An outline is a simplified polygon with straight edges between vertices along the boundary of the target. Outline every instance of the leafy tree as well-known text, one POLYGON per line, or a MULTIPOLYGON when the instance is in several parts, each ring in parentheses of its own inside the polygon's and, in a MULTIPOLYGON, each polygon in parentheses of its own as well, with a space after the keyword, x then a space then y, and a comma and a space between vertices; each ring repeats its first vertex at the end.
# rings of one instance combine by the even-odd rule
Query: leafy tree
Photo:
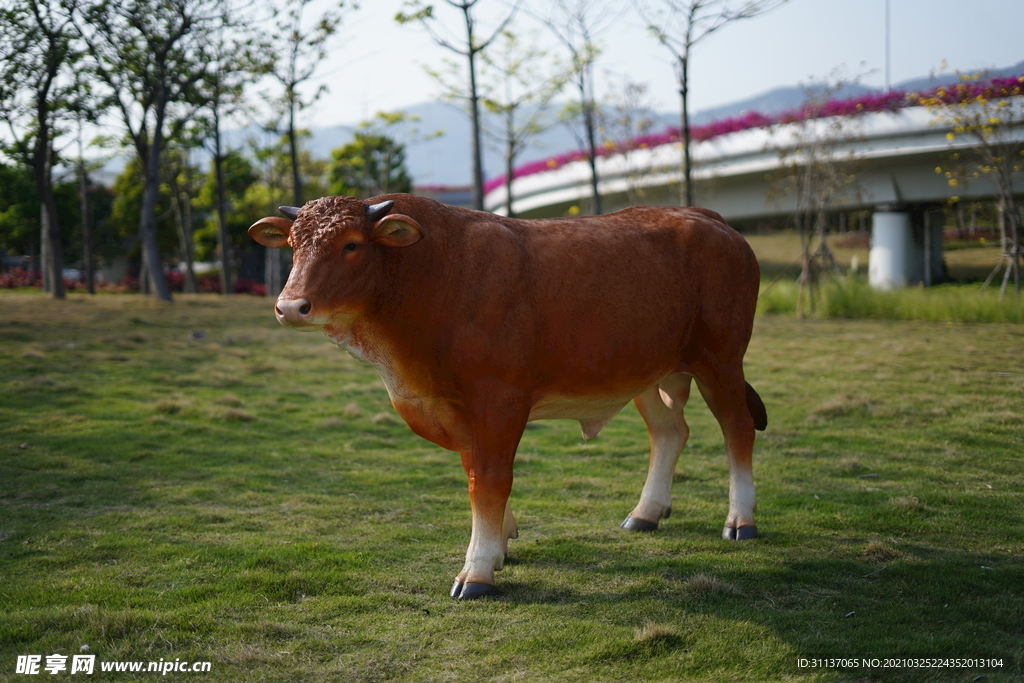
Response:
MULTIPOLYGON (((227 248, 236 250, 248 248, 251 243, 246 231, 256 218, 243 201, 249 187, 258 180, 257 170, 246 154, 240 150, 227 151, 218 167, 214 160, 194 203, 195 208, 209 212, 207 222, 195 234, 197 253, 207 261, 222 248, 220 233, 222 224, 227 234, 227 248), (223 214, 217 209, 223 205, 223 214)), ((236 264, 232 262, 228 266, 234 270, 236 264)), ((227 280, 234 281, 230 275, 227 280)))
POLYGON ((250 24, 246 17, 247 7, 235 8, 230 0, 225 2, 221 21, 214 34, 210 49, 209 73, 202 83, 206 105, 196 120, 197 124, 193 130, 194 137, 203 141, 213 158, 216 201, 214 206, 217 223, 217 239, 221 262, 220 275, 222 294, 233 293, 232 241, 227 223, 228 201, 224 168, 230 150, 225 150, 222 132, 224 121, 245 109, 244 94, 245 86, 252 76, 269 68, 271 61, 260 56, 263 51, 256 48, 250 24))
POLYGON ((596 215, 603 213, 602 200, 599 190, 599 179, 597 167, 597 107, 594 86, 593 67, 600 53, 596 40, 598 35, 610 25, 622 13, 607 0, 551 0, 547 15, 541 18, 554 35, 569 52, 572 67, 571 80, 579 94, 578 100, 563 109, 562 118, 569 126, 581 147, 587 151, 591 174, 592 213, 596 215), (583 128, 581 132, 571 126, 574 121, 581 122, 583 128))
MULTIPOLYGON (((307 29, 303 11, 313 0, 286 0, 285 9, 275 9, 275 18, 285 14, 282 30, 286 43, 284 49, 278 49, 273 45, 268 46, 269 62, 265 70, 285 89, 279 102, 282 111, 278 119, 283 116, 286 120, 282 128, 279 120, 267 128, 278 134, 284 134, 287 140, 291 169, 292 203, 301 208, 306 197, 314 194, 307 192, 301 170, 300 143, 303 136, 297 126, 296 117, 297 112, 312 104, 327 88, 323 85, 311 96, 304 99, 299 92, 299 87, 313 77, 318 67, 327 56, 327 41, 336 31, 341 22, 341 14, 337 11, 325 12, 307 29)), ((338 9, 345 9, 345 1, 338 3, 338 9)), ((350 9, 356 9, 357 5, 350 3, 350 9)))
POLYGON ((832 205, 859 192, 857 181, 858 168, 852 153, 840 154, 840 147, 856 138, 859 119, 854 116, 823 117, 824 108, 845 83, 837 79, 831 85, 807 89, 801 119, 781 125, 778 151, 780 168, 773 176, 772 199, 780 193, 792 196, 795 202, 793 220, 801 241, 801 270, 797 317, 803 317, 805 293, 812 313, 815 305, 815 287, 821 272, 838 272, 838 267, 826 240, 827 220, 832 205), (811 251, 816 239, 817 248, 811 251))
MULTIPOLYGON (((115 179, 112 190, 114 196, 110 212, 109 225, 116 239, 121 245, 130 244, 129 252, 142 256, 144 271, 145 265, 144 247, 140 240, 139 221, 147 195, 147 184, 144 171, 145 163, 137 156, 132 156, 119 176, 115 179)), ((175 250, 178 244, 171 205, 171 196, 167 185, 162 183, 158 186, 156 196, 153 201, 153 236, 156 248, 162 253, 175 250)), ((143 289, 151 285, 151 279, 149 284, 141 282, 143 289)))
POLYGON ((395 192, 411 192, 412 182, 405 165, 405 145, 398 142, 389 134, 397 124, 417 120, 400 113, 391 114, 379 112, 374 121, 363 122, 355 133, 353 141, 332 151, 333 160, 329 172, 329 192, 334 195, 347 195, 365 198, 395 192))
POLYGON ((515 217, 512 201, 512 185, 515 160, 531 139, 555 123, 550 116, 550 105, 554 97, 561 92, 569 78, 569 71, 556 62, 547 69, 540 68, 539 63, 548 57, 548 53, 534 46, 524 47, 519 37, 507 28, 501 34, 501 39, 496 45, 496 54, 484 53, 485 76, 492 76, 496 82, 483 102, 487 111, 499 117, 502 123, 496 128, 485 127, 485 131, 501 145, 505 163, 505 180, 507 216, 515 217))
POLYGON ((649 9, 642 0, 633 1, 654 36, 672 55, 675 60, 676 71, 681 99, 682 168, 684 177, 681 200, 684 206, 694 206, 690 150, 691 136, 689 117, 689 91, 688 80, 690 53, 701 41, 733 21, 758 16, 783 4, 787 0, 657 0, 657 9, 649 9))
POLYGON ((951 187, 956 188, 961 182, 987 178, 994 185, 997 195, 1002 252, 1000 261, 984 282, 987 288, 1000 269, 1005 269, 999 297, 1004 296, 1011 273, 1014 277, 1016 291, 1020 294, 1020 269, 1024 254, 1020 241, 1022 225, 1021 211, 1016 198, 1015 181, 1024 175, 1024 143, 1019 132, 1024 126, 1024 77, 1005 79, 989 79, 981 73, 961 76, 958 83, 950 88, 941 88, 921 100, 935 116, 935 122, 949 128, 948 138, 952 146, 951 163, 948 169, 938 168, 939 173, 945 171, 951 187))
POLYGON ((194 233, 196 228, 195 215, 192 209, 193 197, 200 191, 197 182, 201 175, 190 159, 190 148, 183 144, 171 144, 168 149, 163 167, 163 182, 160 190, 167 193, 178 234, 180 253, 185 265, 183 288, 185 294, 198 293, 199 289, 194 267, 195 257, 194 233))
POLYGON ((118 112, 137 155, 142 161, 143 190, 138 228, 145 268, 154 296, 170 302, 172 293, 164 276, 157 235, 157 207, 160 191, 161 160, 167 140, 176 138, 189 120, 206 101, 200 84, 210 75, 210 51, 216 29, 222 19, 219 0, 128 0, 121 2, 102 0, 87 9, 83 30, 97 78, 106 86, 109 104, 118 112))
POLYGON ((8 124, 13 138, 6 151, 31 169, 41 207, 41 226, 45 285, 54 298, 64 298, 61 230, 53 188, 54 140, 59 134, 58 119, 67 113, 69 102, 74 99, 73 80, 66 77, 69 69, 75 66, 81 56, 75 42, 76 32, 72 16, 76 8, 76 0, 27 0, 0 7, 0 115, 8 124))
POLYGON ((465 57, 467 61, 467 87, 457 96, 466 102, 471 122, 471 130, 473 194, 473 208, 483 210, 484 178, 482 155, 482 131, 480 114, 481 98, 477 82, 477 58, 506 27, 517 11, 521 0, 517 0, 495 30, 484 40, 479 40, 476 34, 477 20, 474 9, 480 0, 444 0, 447 5, 460 11, 465 27, 465 39, 455 38, 444 31, 435 15, 434 5, 424 5, 418 0, 406 0, 405 6, 409 11, 396 14, 395 20, 401 24, 418 23, 425 29, 436 44, 458 55, 465 57))
POLYGON ((648 86, 623 76, 620 84, 614 87, 606 97, 606 106, 600 110, 601 129, 605 136, 602 146, 617 153, 622 160, 630 206, 644 203, 646 192, 644 178, 655 172, 664 170, 653 168, 649 158, 642 155, 646 146, 636 142, 636 138, 649 133, 654 124, 654 107, 649 103, 648 86))
POLYGON ((35 254, 35 248, 38 243, 40 208, 36 185, 30 169, 23 165, 8 165, 0 163, 0 248, 18 254, 35 254))

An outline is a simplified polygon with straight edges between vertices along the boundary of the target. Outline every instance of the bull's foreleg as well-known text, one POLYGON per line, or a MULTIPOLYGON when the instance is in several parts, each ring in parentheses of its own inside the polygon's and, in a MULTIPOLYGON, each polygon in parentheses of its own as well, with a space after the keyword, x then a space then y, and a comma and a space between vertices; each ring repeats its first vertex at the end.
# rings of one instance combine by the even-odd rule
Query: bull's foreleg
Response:
POLYGON ((637 505, 621 525, 625 529, 639 531, 651 531, 657 529, 660 520, 671 515, 671 491, 673 475, 678 458, 689 436, 689 430, 683 414, 683 409, 689 396, 691 379, 689 375, 677 374, 666 378, 635 399, 635 403, 649 430, 651 450, 648 475, 637 505))
POLYGON ((730 540, 744 540, 758 537, 754 516, 756 502, 752 470, 752 460, 755 431, 754 421, 747 403, 747 386, 744 381, 741 368, 706 373, 698 378, 698 388, 722 428, 730 469, 729 511, 723 531, 723 538, 730 540))
POLYGON ((469 493, 472 509, 472 532, 463 568, 457 576, 451 591, 451 597, 461 599, 471 599, 494 593, 494 573, 503 568, 509 539, 518 537, 518 529, 509 505, 509 497, 512 485, 514 456, 526 421, 526 408, 519 409, 506 403, 500 409, 478 413, 473 429, 473 449, 462 453, 462 462, 469 479, 469 493))

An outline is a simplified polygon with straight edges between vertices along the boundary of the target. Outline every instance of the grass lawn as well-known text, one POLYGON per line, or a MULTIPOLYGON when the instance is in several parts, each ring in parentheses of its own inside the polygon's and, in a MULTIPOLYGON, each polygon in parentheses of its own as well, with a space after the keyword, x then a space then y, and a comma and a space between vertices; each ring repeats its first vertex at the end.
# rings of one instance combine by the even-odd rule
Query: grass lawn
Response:
POLYGON ((647 433, 632 405, 615 418, 596 441, 583 444, 577 422, 549 421, 528 428, 519 450, 512 504, 521 526, 494 598, 461 604, 446 597, 469 540, 469 505, 458 457, 416 437, 396 417, 378 377, 317 335, 295 333, 276 324, 268 302, 248 297, 181 297, 171 306, 132 296, 71 297, 65 303, 18 291, 0 295, 0 681, 50 679, 15 674, 18 655, 96 654, 96 672, 85 680, 153 680, 157 674, 103 673, 101 662, 210 661, 209 674, 167 674, 197 681, 851 681, 1015 681, 1024 674, 1024 325, 759 317, 747 359, 747 377, 768 406, 769 426, 755 446, 761 539, 735 544, 718 539, 727 510, 728 476, 721 435, 696 391, 688 415, 693 435, 677 469, 673 514, 655 534, 634 534, 616 527, 638 498, 647 464, 647 433), (994 657, 1002 667, 937 668, 797 667, 798 658, 994 657))

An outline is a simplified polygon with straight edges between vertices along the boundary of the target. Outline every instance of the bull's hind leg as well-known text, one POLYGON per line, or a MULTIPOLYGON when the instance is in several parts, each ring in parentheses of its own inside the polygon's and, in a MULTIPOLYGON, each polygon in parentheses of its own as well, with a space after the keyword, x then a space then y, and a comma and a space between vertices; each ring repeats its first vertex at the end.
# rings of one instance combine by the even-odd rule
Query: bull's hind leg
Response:
POLYGON ((660 519, 669 517, 671 510, 671 486, 676 463, 689 435, 689 430, 683 414, 683 409, 689 397, 691 376, 677 374, 667 377, 635 399, 635 403, 649 430, 651 449, 648 475, 638 504, 621 525, 625 529, 640 531, 651 531, 657 529, 660 519))
POLYGON ((725 368, 716 367, 697 374, 698 384, 701 393, 722 429, 730 467, 730 481, 729 510, 723 531, 723 538, 731 540, 744 540, 758 537, 754 516, 756 505, 752 471, 752 464, 755 424, 748 401, 748 386, 744 381, 741 367, 725 368))

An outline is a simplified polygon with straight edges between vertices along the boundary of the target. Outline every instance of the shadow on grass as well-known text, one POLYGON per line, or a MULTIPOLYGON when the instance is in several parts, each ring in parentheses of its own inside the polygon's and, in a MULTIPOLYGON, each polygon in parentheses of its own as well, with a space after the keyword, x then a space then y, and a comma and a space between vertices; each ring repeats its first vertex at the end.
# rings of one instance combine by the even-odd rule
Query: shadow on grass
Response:
MULTIPOLYGON (((756 624, 788 644, 795 658, 992 658, 1003 661, 1002 667, 973 666, 966 669, 857 669, 860 680, 971 680, 973 676, 988 674, 987 680, 1017 680, 1024 669, 1024 611, 1024 559, 1019 553, 957 551, 908 542, 893 546, 857 543, 852 558, 849 547, 823 548, 820 535, 771 533, 743 547, 701 540, 677 545, 679 556, 663 553, 643 560, 643 552, 613 553, 614 541, 550 539, 513 549, 507 565, 516 574, 531 577, 500 581, 498 601, 514 605, 560 605, 585 615, 599 610, 631 616, 644 611, 687 614, 685 620, 711 616, 721 623, 744 622, 756 624)), ((690 638, 671 633, 669 640, 656 644, 659 650, 689 648, 690 638)), ((648 651, 649 644, 632 643, 624 656, 648 651)), ((672 533, 655 532, 667 544, 679 543, 672 533)))

